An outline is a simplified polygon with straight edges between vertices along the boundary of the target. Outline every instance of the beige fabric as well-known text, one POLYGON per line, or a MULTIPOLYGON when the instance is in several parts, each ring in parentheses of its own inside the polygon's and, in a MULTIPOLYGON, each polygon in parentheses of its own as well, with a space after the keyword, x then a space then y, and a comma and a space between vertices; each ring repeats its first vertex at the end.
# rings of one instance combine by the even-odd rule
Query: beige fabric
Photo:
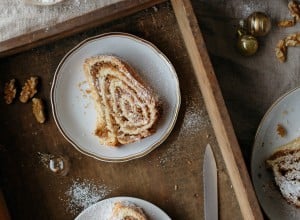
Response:
POLYGON ((25 0, 0 0, 0 42, 17 36, 23 35, 25 33, 44 28, 48 32, 51 25, 62 22, 74 17, 79 16, 99 8, 118 2, 123 0, 65 0, 62 2, 55 5, 49 6, 40 6, 24 4, 25 0))

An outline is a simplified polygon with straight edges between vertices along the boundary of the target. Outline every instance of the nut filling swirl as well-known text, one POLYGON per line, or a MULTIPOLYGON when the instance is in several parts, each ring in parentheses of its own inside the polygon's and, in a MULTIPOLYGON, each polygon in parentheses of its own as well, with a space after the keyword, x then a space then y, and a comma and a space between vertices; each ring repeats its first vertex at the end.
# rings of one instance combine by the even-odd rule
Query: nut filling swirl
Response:
POLYGON ((95 133, 99 137, 101 142, 107 145, 116 146, 121 144, 125 144, 137 141, 152 134, 159 115, 159 106, 157 97, 152 92, 141 80, 134 70, 127 64, 112 56, 100 56, 87 59, 84 66, 86 75, 93 92, 93 96, 98 114, 98 121, 95 133))

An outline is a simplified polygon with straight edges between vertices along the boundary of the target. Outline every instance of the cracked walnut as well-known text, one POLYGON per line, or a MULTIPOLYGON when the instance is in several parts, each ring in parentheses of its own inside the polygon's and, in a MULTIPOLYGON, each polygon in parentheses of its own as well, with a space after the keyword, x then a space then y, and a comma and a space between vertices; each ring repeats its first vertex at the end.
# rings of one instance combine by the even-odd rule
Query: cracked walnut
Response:
POLYGON ((4 99, 6 104, 11 104, 13 101, 16 95, 16 90, 15 79, 11 79, 10 81, 5 83, 4 92, 4 99))
POLYGON ((37 93, 38 77, 30 77, 25 83, 20 94, 19 100, 23 103, 25 103, 37 93))

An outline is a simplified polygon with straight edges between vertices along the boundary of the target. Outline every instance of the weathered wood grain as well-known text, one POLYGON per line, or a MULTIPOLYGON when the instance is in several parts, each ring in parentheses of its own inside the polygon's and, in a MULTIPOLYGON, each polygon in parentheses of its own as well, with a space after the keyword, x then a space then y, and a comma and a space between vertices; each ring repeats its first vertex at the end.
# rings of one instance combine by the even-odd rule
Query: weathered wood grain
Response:
POLYGON ((2 127, 0 135, 0 143, 5 147, 1 149, 0 158, 1 185, 6 198, 9 209, 13 219, 72 219, 78 212, 71 213, 68 209, 68 198, 65 194, 74 180, 82 181, 89 180, 96 184, 104 184, 113 191, 105 197, 118 196, 132 196, 145 199, 157 205, 169 214, 172 219, 203 219, 202 166, 204 149, 208 142, 213 146, 216 157, 218 169, 220 212, 220 219, 242 219, 241 213, 227 172, 210 123, 199 88, 172 9, 169 3, 166 3, 87 31, 26 52, 0 59, 0 79, 2 92, 4 82, 15 77, 21 85, 31 75, 38 75, 41 79, 41 84, 38 96, 44 99, 47 103, 48 121, 43 125, 36 123, 32 114, 30 104, 23 104, 17 101, 11 105, 5 105, 3 100, 0 101, 0 123, 2 127), (52 78, 57 65, 64 55, 72 48, 85 38, 110 31, 121 31, 131 33, 150 41, 165 53, 174 65, 179 78, 182 96, 182 104, 176 125, 169 138, 157 149, 145 157, 125 163, 105 163, 85 156, 76 151, 61 135, 55 125, 51 113, 49 96, 52 78), (71 160, 71 168, 69 174, 65 177, 55 176, 42 166, 37 156, 37 152, 67 155, 71 160))
POLYGON ((218 82, 208 55, 204 41, 195 16, 190 1, 172 0, 173 7, 187 48, 188 53, 192 62, 195 73, 212 123, 219 146, 220 150, 221 151, 239 203, 242 214, 244 219, 263 219, 262 214, 251 183, 244 160, 233 129, 219 86, 218 82))

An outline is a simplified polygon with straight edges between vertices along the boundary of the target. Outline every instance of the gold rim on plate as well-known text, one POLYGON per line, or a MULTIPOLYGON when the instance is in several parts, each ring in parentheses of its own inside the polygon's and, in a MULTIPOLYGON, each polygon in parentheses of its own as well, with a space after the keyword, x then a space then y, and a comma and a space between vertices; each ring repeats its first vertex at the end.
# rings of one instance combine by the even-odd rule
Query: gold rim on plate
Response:
POLYGON ((50 95, 53 118, 59 130, 66 140, 70 143, 80 152, 86 155, 101 161, 110 162, 124 162, 143 157, 152 151, 165 141, 170 134, 174 126, 178 116, 179 109, 181 102, 179 83, 178 77, 176 73, 175 69, 172 64, 169 60, 155 45, 150 42, 136 36, 127 33, 117 32, 110 32, 87 38, 81 42, 67 53, 59 63, 54 75, 53 82, 51 88, 50 95), (161 56, 168 65, 175 78, 177 83, 176 88, 176 95, 177 101, 175 109, 174 116, 167 130, 164 135, 158 141, 154 143, 145 151, 128 156, 120 158, 108 158, 99 156, 91 152, 84 150, 73 141, 64 131, 61 126, 56 114, 56 108, 54 100, 54 93, 58 74, 63 64, 67 59, 71 55, 78 50, 84 45, 89 42, 111 36, 116 36, 129 38, 142 44, 152 49, 161 56))

